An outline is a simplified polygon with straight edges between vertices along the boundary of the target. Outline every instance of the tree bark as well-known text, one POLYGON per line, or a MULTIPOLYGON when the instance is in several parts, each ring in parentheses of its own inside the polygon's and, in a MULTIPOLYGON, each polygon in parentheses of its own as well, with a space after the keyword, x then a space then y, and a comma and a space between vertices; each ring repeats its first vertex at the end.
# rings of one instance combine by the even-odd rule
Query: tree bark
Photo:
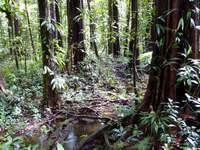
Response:
POLYGON ((138 27, 138 4, 137 0, 132 0, 131 3, 131 30, 130 37, 129 50, 130 56, 129 54, 130 61, 130 65, 132 69, 133 77, 133 85, 136 93, 136 82, 137 70, 136 68, 138 64, 139 66, 139 61, 137 59, 139 55, 138 42, 138 36, 137 32, 138 28, 137 25, 138 27))
POLYGON ((27 18, 28 28, 30 40, 33 52, 33 55, 36 55, 35 44, 34 43, 32 31, 30 19, 29 13, 28 9, 27 0, 24 0, 25 6, 26 16, 27 18))
POLYGON ((81 11, 80 11, 83 7, 83 1, 81 0, 75 0, 77 1, 71 0, 67 0, 67 7, 68 25, 68 58, 70 59, 72 65, 69 65, 68 63, 68 66, 72 66, 70 67, 71 69, 73 64, 74 65, 76 66, 80 63, 79 62, 83 61, 86 54, 85 51, 84 39, 83 30, 83 19, 81 15, 81 11))
POLYGON ((113 32, 114 36, 113 51, 113 55, 114 57, 118 57, 120 54, 120 47, 119 32, 119 16, 118 5, 117 0, 114 0, 113 3, 113 8, 112 6, 113 12, 113 32))
MULTIPOLYGON (((131 7, 131 0, 128 0, 127 8, 126 21, 127 24, 125 28, 125 32, 128 34, 130 29, 130 23, 131 9, 130 11, 131 7)), ((128 55, 129 53, 129 36, 127 35, 126 39, 125 40, 125 47, 126 47, 124 51, 124 56, 126 57, 130 56, 128 55)))
POLYGON ((88 0, 87 1, 87 2, 89 13, 89 22, 90 26, 89 24, 90 30, 90 49, 94 51, 97 58, 99 58, 99 57, 96 41, 96 37, 95 32, 96 26, 92 15, 92 11, 90 3, 92 1, 88 0))
MULTIPOLYGON (((55 0, 55 7, 56 15, 56 19, 57 23, 61 23, 60 12, 59 4, 58 0, 55 0)), ((63 47, 63 41, 61 33, 58 31, 57 32, 57 37, 58 43, 60 47, 63 47)))
POLYGON ((116 0, 109 0, 108 3, 108 16, 109 14, 108 22, 109 28, 108 33, 109 31, 108 36, 108 52, 109 54, 113 54, 114 57, 118 57, 120 54, 120 48, 119 31, 119 15, 118 8, 117 4, 118 5, 116 0))
POLYGON ((112 10, 112 6, 113 0, 108 0, 108 17, 109 15, 108 22, 108 27, 109 25, 108 32, 108 54, 112 54, 113 53, 112 40, 112 35, 113 31, 112 24, 113 17, 112 10))
MULTIPOLYGON (((195 1, 190 2, 186 0, 184 0, 184 1, 181 7, 182 18, 186 19, 185 20, 185 25, 183 37, 187 38, 186 39, 185 41, 188 43, 187 48, 188 50, 191 45, 192 51, 192 52, 189 57, 193 59, 200 59, 200 30, 196 28, 196 27, 200 25, 200 13, 195 11, 195 7, 200 8, 200 2, 197 0, 193 0, 195 1), (192 18, 188 18, 188 12, 192 12, 190 11, 193 10, 190 17, 192 18), (192 24, 191 20, 195 21, 193 23, 195 24, 192 24), (183 11, 186 10, 188 11, 183 11)), ((193 90, 191 90, 183 85, 182 88, 185 88, 187 92, 194 96, 200 97, 200 85, 193 85, 191 89, 193 90)), ((198 74, 199 75, 200 77, 200 74, 198 74)), ((198 73, 198 70, 197 71, 198 73)))
MULTIPOLYGON (((193 27, 191 33, 192 41, 193 57, 195 59, 199 59, 200 57, 200 29, 198 29, 195 27, 193 27)), ((198 12, 194 12, 196 13, 193 13, 194 23, 195 21, 195 26, 200 26, 200 13, 198 12)), ((195 7, 200 8, 200 2, 197 0, 195 0, 193 4, 193 8, 195 5, 195 7)))
MULTIPOLYGON (((48 0, 38 0, 40 24, 40 31, 42 48, 43 62, 43 66, 45 67, 47 67, 52 71, 56 70, 55 69, 55 64, 53 60, 54 54, 55 53, 54 48, 53 40, 55 39, 54 32, 47 29, 47 27, 45 23, 45 21, 47 22, 51 16, 50 15, 49 5, 48 0)), ((50 107, 54 107, 58 106, 59 96, 57 91, 56 90, 55 88, 53 91, 51 82, 55 76, 48 72, 43 75, 43 100, 44 98, 42 105, 44 109, 46 106, 50 107)))
POLYGON ((168 65, 164 63, 167 60, 178 58, 178 52, 180 52, 180 50, 176 48, 173 48, 172 44, 175 42, 176 35, 175 31, 177 27, 180 17, 179 11, 178 11, 180 7, 180 1, 178 0, 167 0, 169 1, 156 0, 155 2, 156 9, 155 24, 153 29, 152 40, 154 42, 153 49, 153 55, 151 65, 152 67, 150 73, 149 80, 147 88, 142 104, 140 105, 140 109, 143 110, 149 110, 151 106, 152 107, 154 111, 161 109, 161 105, 162 103, 167 101, 169 97, 171 100, 176 100, 176 72, 177 66, 174 64, 168 65), (168 14, 165 22, 162 22, 159 18, 160 16, 164 16, 163 12, 171 10, 172 10, 174 11, 169 14, 168 14), (163 26, 166 30, 164 32, 159 33, 157 32, 158 30, 156 26, 158 25, 158 24, 163 26), (157 45, 156 42, 161 40, 165 41, 163 45, 157 45))

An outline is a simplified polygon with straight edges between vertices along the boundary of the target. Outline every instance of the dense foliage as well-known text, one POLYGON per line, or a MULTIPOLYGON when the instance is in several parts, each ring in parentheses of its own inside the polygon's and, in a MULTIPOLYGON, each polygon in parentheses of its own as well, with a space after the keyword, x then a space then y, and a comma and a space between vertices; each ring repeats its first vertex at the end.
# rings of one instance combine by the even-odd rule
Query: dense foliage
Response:
POLYGON ((169 150, 184 149, 195 150, 200 148, 200 34, 200 5, 199 0, 68 0, 0 0, 0 6, 0 140, 0 149, 4 150, 17 149, 40 150, 47 149, 67 150, 104 149, 112 149, 121 150, 132 149, 137 150, 160 149, 169 150))

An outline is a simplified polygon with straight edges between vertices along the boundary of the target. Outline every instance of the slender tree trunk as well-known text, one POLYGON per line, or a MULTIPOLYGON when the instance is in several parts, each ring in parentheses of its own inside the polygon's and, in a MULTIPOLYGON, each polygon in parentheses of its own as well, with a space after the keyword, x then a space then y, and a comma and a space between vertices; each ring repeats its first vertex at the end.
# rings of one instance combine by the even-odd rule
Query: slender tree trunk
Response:
POLYGON ((11 14, 10 13, 6 13, 7 16, 6 16, 8 20, 8 31, 9 37, 10 49, 10 53, 12 56, 13 52, 13 24, 12 26, 13 22, 12 19, 13 21, 11 14))
MULTIPOLYGON (((0 11, 6 14, 6 16, 8 20, 8 31, 9 35, 10 49, 11 54, 14 54, 15 64, 16 62, 16 68, 19 69, 19 47, 20 43, 19 38, 21 36, 20 29, 21 24, 19 19, 17 18, 16 14, 12 13, 10 9, 6 8, 4 9, 0 8, 0 11)), ((13 3, 12 1, 11 3, 13 3)))
POLYGON ((7 19, 8 19, 8 29, 10 44, 11 44, 10 51, 13 55, 14 53, 15 65, 16 63, 16 68, 19 69, 19 57, 18 59, 19 53, 19 43, 18 39, 20 35, 20 29, 19 24, 20 24, 18 19, 17 19, 15 15, 11 14, 9 11, 5 11, 7 19))
POLYGON ((117 0, 115 0, 113 3, 113 25, 114 39, 115 39, 113 45, 113 55, 114 57, 118 57, 120 54, 120 47, 119 32, 119 18, 118 5, 117 0))
MULTIPOLYGON (((60 15, 59 2, 58 0, 55 0, 55 5, 56 17, 56 21, 57 23, 61 23, 60 15)), ((60 47, 63 47, 63 41, 61 33, 57 30, 57 37, 58 43, 60 47)))
POLYGON ((135 89, 135 92, 137 92, 136 89, 136 84, 137 70, 136 68, 138 64, 139 66, 139 61, 137 59, 139 55, 138 42, 138 36, 137 32, 138 28, 137 25, 138 27, 138 4, 137 0, 132 0, 131 3, 131 30, 130 37, 129 50, 130 56, 129 54, 131 69, 132 67, 133 77, 133 85, 135 89))
POLYGON ((96 41, 96 37, 95 32, 96 26, 93 18, 91 13, 92 13, 91 7, 90 4, 91 1, 89 0, 87 0, 87 2, 89 13, 89 18, 90 26, 89 24, 90 28, 90 49, 92 49, 94 51, 97 58, 99 57, 97 46, 96 41))
POLYGON ((19 48, 20 42, 20 38, 19 40, 20 34, 20 23, 18 19, 19 18, 14 17, 14 22, 13 26, 14 30, 14 37, 15 35, 14 41, 15 45, 14 43, 15 47, 14 52, 16 64, 16 68, 19 69, 19 63, 20 51, 19 53, 20 47, 19 48))
POLYGON ((127 33, 127 36, 125 40, 125 47, 126 47, 124 51, 124 56, 127 57, 128 57, 129 51, 129 33, 128 35, 130 27, 130 23, 131 9, 130 11, 131 7, 131 0, 128 0, 127 8, 126 21, 127 24, 125 28, 125 32, 127 33))
MULTIPOLYGON (((43 26, 44 21, 48 21, 51 16, 50 17, 50 12, 48 0, 38 0, 40 24, 40 29, 41 39, 43 58, 43 64, 44 68, 48 67, 51 71, 54 71, 55 69, 55 64, 53 60, 54 54, 55 53, 54 48, 54 44, 53 40, 55 39, 54 32, 49 30, 48 29, 45 23, 43 26)), ((42 106, 45 107, 45 106, 52 107, 56 107, 58 104, 59 99, 60 99, 57 91, 55 90, 57 89, 53 89, 52 86, 51 82, 54 77, 50 72, 48 72, 43 75, 43 98, 44 98, 42 106)))
POLYGON ((16 64, 16 68, 19 69, 19 60, 20 56, 22 53, 20 52, 21 38, 20 40, 21 34, 21 23, 18 16, 17 16, 16 12, 13 12, 12 10, 15 6, 17 3, 14 2, 16 1, 9 1, 11 0, 7 1, 7 5, 9 5, 5 8, 0 8, 0 11, 6 14, 6 16, 8 20, 8 30, 9 38, 10 48, 10 52, 13 56, 14 54, 14 59, 16 64), (13 5, 12 7, 10 6, 13 5))
POLYGON ((146 32, 145 43, 144 42, 145 46, 145 52, 149 52, 152 51, 151 47, 150 47, 152 43, 151 42, 151 35, 150 37, 152 30, 152 29, 154 25, 153 26, 154 19, 153 21, 154 17, 154 14, 155 16, 153 9, 151 8, 154 8, 154 4, 153 0, 148 0, 148 4, 150 4, 150 6, 148 8, 152 10, 151 13, 150 15, 149 13, 149 18, 150 16, 151 20, 149 20, 149 23, 146 28, 146 32))
POLYGON ((119 16, 117 0, 110 0, 108 1, 108 5, 109 13, 108 11, 109 16, 108 25, 109 23, 109 28, 108 35, 109 33, 108 42, 108 53, 110 54, 112 53, 114 57, 118 57, 120 54, 120 48, 119 31, 119 16))
MULTIPOLYGON (((83 30, 83 19, 81 15, 81 11, 79 11, 83 8, 83 4, 82 0, 78 0, 74 1, 70 0, 67 0, 67 7, 68 25, 68 58, 71 59, 71 65, 68 64, 68 67, 73 65, 77 66, 79 63, 79 62, 83 61, 84 58, 86 54, 85 51, 84 39, 83 30)), ((69 61, 68 62, 69 64, 69 61)))
MULTIPOLYGON (((193 57, 193 58, 198 59, 200 59, 200 28, 198 31, 198 29, 194 27, 191 32, 192 41, 193 57)), ((193 17, 195 22, 195 26, 200 26, 200 13, 198 12, 197 12, 193 14, 193 17)), ((196 1, 193 3, 194 6, 200 9, 200 2, 198 0, 194 0, 196 1)))
POLYGON ((27 19, 29 34, 30 40, 33 52, 34 58, 36 54, 35 46, 33 38, 31 25, 29 13, 28 9, 27 0, 24 0, 25 6, 25 10, 27 19))
POLYGON ((108 17, 109 15, 108 22, 108 27, 109 25, 108 32, 108 54, 112 54, 113 52, 112 39, 113 29, 112 24, 113 26, 113 20, 112 22, 113 18, 113 11, 112 10, 113 0, 108 0, 108 17))

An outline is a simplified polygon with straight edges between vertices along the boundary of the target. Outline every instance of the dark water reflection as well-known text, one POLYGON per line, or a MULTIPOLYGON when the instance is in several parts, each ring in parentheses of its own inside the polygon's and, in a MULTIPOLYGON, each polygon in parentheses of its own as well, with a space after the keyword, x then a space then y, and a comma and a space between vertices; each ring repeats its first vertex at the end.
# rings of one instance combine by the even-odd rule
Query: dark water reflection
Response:
POLYGON ((102 124, 99 122, 79 122, 75 124, 71 127, 71 128, 67 138, 66 143, 64 146, 66 150, 75 150, 78 145, 80 142, 82 140, 93 133, 100 128, 103 124, 102 124))
POLYGON ((75 122, 67 124, 64 128, 61 124, 61 122, 56 122, 55 129, 55 131, 51 132, 51 134, 47 136, 40 133, 36 133, 36 134, 29 137, 27 142, 25 143, 35 144, 39 144, 40 146, 39 150, 56 150, 56 148, 55 143, 58 141, 64 146, 65 150, 76 150, 77 147, 81 141, 82 140, 86 138, 93 133, 99 129, 99 128, 104 125, 100 122, 96 121, 75 121, 75 122), (54 145, 52 148, 52 144, 54 145))

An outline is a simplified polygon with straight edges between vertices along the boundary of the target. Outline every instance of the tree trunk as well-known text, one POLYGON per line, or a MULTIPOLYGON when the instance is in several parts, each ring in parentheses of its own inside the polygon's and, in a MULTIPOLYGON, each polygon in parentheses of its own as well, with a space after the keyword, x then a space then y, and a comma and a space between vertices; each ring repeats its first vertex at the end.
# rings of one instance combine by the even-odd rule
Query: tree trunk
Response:
MULTIPOLYGON (((187 49, 189 49, 189 46, 191 46, 192 50, 192 52, 189 57, 195 59, 200 59, 200 30, 199 30, 195 27, 200 25, 200 16, 199 12, 195 12, 195 7, 199 8, 200 6, 200 2, 197 0, 190 2, 186 0, 184 0, 184 1, 181 7, 182 19, 183 17, 185 21, 184 23, 185 25, 184 32, 183 36, 185 37, 187 42, 189 45, 187 45, 187 49), (190 17, 192 17, 188 19, 188 12, 190 11, 193 10, 190 17), (194 24, 191 23, 191 20, 195 21, 193 22, 194 24), (187 11, 184 11, 185 10, 187 11)), ((200 94, 200 85, 193 85, 191 89, 186 87, 183 84, 182 88, 185 88, 187 92, 194 96, 199 96, 200 94)), ((183 44, 186 43, 184 40, 183 44)), ((197 71, 198 73, 198 70, 197 71)), ((200 77, 200 74, 199 75, 200 77)))
POLYGON ((87 0, 87 2, 89 13, 89 20, 90 26, 89 24, 90 30, 90 49, 94 51, 97 58, 99 57, 97 46, 96 42, 96 38, 95 31, 96 27, 93 17, 91 13, 92 13, 92 10, 90 4, 91 1, 89 0, 87 0))
POLYGON ((117 0, 116 0, 114 1, 113 2, 113 9, 112 7, 113 11, 113 31, 114 35, 113 50, 113 55, 114 57, 118 57, 120 54, 120 47, 119 32, 119 18, 118 5, 117 0))
POLYGON ((20 35, 20 23, 16 15, 11 13, 9 10, 4 10, 5 13, 8 20, 8 29, 9 37, 9 41, 11 45, 10 50, 11 54, 14 54, 15 64, 16 62, 16 68, 19 69, 19 39, 18 39, 20 35))
POLYGON ((137 59, 139 55, 138 42, 138 36, 137 32, 138 28, 137 25, 138 27, 138 4, 137 0, 132 0, 131 3, 131 28, 129 48, 130 54, 129 56, 130 60, 130 65, 132 69, 133 75, 133 84, 135 91, 136 92, 137 92, 136 89, 136 80, 137 74, 137 70, 136 68, 138 64, 139 66, 139 61, 137 59))
MULTIPOLYGON (((55 0, 55 7, 56 17, 56 21, 57 23, 61 23, 60 14, 59 4, 58 0, 55 0)), ((63 47, 63 41, 61 33, 57 30, 57 35, 58 45, 61 47, 63 47)))
POLYGON ((152 51, 150 45, 151 47, 151 35, 150 37, 152 30, 152 29, 154 25, 153 24, 154 20, 153 19, 155 18, 153 18, 155 14, 153 13, 153 9, 151 8, 154 8, 154 4, 153 0, 148 0, 148 3, 151 4, 148 8, 149 9, 151 9, 151 14, 148 14, 149 18, 151 18, 151 20, 149 20, 149 24, 146 26, 146 30, 145 43, 144 42, 145 46, 144 44, 145 48, 145 51, 143 52, 151 52, 152 51))
MULTIPOLYGON (((129 32, 130 27, 130 23, 131 9, 130 11, 131 7, 131 0, 128 0, 127 8, 126 21, 127 24, 125 28, 125 32, 128 34, 129 32)), ((124 56, 127 57, 129 56, 129 36, 127 35, 126 39, 125 40, 125 47, 126 47, 124 51, 124 56)))
MULTIPOLYGON (((193 57, 195 59, 200 59, 200 29, 198 29, 194 27, 193 26, 191 33, 192 41, 193 57)), ((193 17, 195 22, 195 26, 200 26, 200 13, 198 12, 194 13, 193 12, 193 17)), ((197 7, 198 8, 200 8, 200 2, 197 0, 195 1, 194 1, 193 5, 197 7)))
POLYGON ((161 109, 161 105, 162 103, 167 101, 169 97, 171 100, 176 100, 176 72, 177 66, 174 64, 168 65, 163 63, 167 60, 174 59, 179 57, 178 52, 180 52, 178 48, 173 48, 172 45, 175 41, 176 35, 175 30, 177 27, 180 17, 179 12, 180 4, 179 0, 167 0, 169 1, 156 0, 155 7, 156 5, 156 21, 153 29, 152 40, 154 42, 153 49, 154 49, 153 54, 151 65, 152 68, 150 72, 149 81, 144 99, 140 107, 141 110, 149 110, 150 107, 152 107, 154 111, 161 109), (166 11, 175 10, 167 16, 165 23, 160 20, 159 17, 166 11), (157 26, 158 24, 163 26, 165 29, 169 29, 170 28, 172 30, 166 30, 163 32, 162 33, 158 32, 157 26), (156 41, 160 41, 161 40, 167 41, 162 45, 157 46, 156 41))
MULTIPOLYGON (((85 47, 84 43, 83 26, 83 19, 81 15, 81 11, 80 11, 83 7, 83 1, 81 0, 75 0, 77 1, 71 0, 67 0, 67 6, 68 24, 68 58, 72 60, 70 60, 72 64, 71 66, 72 68, 72 65, 78 66, 79 62, 83 61, 83 60, 85 56, 85 47)), ((69 64, 68 65, 69 67, 69 64)))
POLYGON ((20 34, 20 23, 17 17, 15 15, 14 20, 14 25, 13 23, 14 32, 14 47, 15 45, 14 52, 15 60, 16 64, 16 68, 19 69, 19 57, 20 55, 19 48, 20 50, 19 46, 20 42, 19 44, 20 40, 19 42, 20 38, 19 40, 20 34))
POLYGON ((109 25, 108 32, 108 54, 112 54, 113 53, 112 38, 113 29, 112 26, 113 15, 112 10, 112 6, 113 0, 108 0, 108 17, 109 15, 108 22, 108 27, 109 25))
MULTIPOLYGON (((38 0, 39 11, 40 25, 40 30, 42 49, 43 61, 43 65, 44 67, 48 67, 51 71, 54 71, 55 69, 55 64, 53 60, 54 54, 54 44, 53 40, 55 39, 53 31, 47 29, 47 25, 43 23, 46 21, 47 22, 51 16, 50 16, 48 0, 38 0)), ((51 82, 54 77, 50 72, 48 72, 43 75, 43 105, 42 103, 43 108, 47 106, 50 107, 56 107, 58 104, 59 96, 57 91, 52 89, 52 85, 51 82)))
POLYGON ((109 16, 108 25, 109 23, 109 28, 108 35, 109 33, 108 42, 108 53, 110 54, 112 53, 114 57, 118 57, 120 54, 120 48, 119 31, 119 15, 118 8, 117 4, 118 5, 116 0, 110 0, 108 1, 108 5, 109 13, 108 11, 109 16))
POLYGON ((27 0, 24 0, 25 5, 25 9, 26 13, 25 11, 26 14, 28 26, 29 35, 32 48, 33 52, 33 55, 36 55, 35 45, 34 42, 32 32, 30 18, 28 9, 27 0))
MULTIPOLYGON (((198 30, 195 28, 192 33, 194 39, 193 40, 192 45, 193 53, 193 57, 194 59, 198 59, 199 61, 200 57, 200 30, 198 30)), ((200 13, 197 13, 197 11, 194 15, 195 24, 196 26, 200 26, 200 13)), ((196 96, 200 97, 200 85, 198 85, 194 87, 195 89, 193 95, 196 96)), ((196 0, 195 2, 195 6, 199 8, 200 8, 200 2, 199 2, 196 0)), ((200 74, 199 72, 199 76, 200 78, 200 74)))

